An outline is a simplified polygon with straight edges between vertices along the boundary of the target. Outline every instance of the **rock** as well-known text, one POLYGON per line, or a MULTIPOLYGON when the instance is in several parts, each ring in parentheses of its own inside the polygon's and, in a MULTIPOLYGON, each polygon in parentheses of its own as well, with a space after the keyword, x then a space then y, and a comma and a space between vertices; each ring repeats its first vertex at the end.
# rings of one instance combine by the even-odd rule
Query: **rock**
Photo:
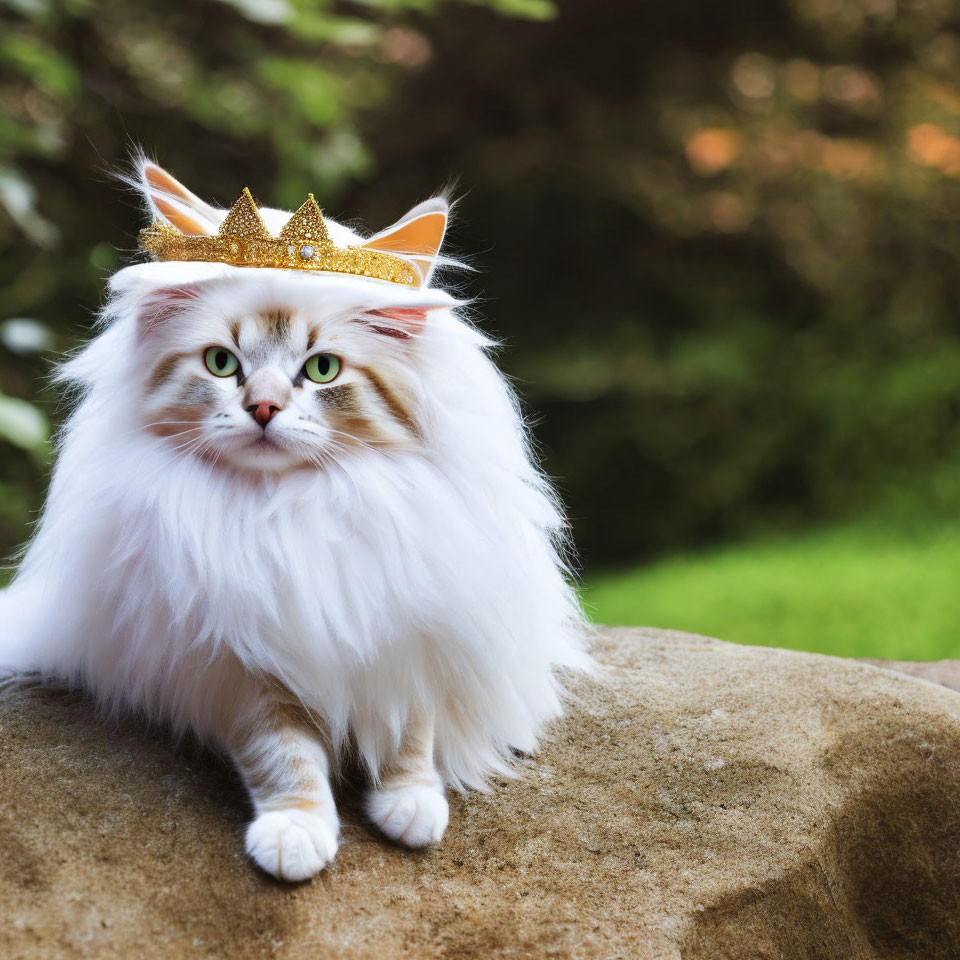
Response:
POLYGON ((926 662, 896 661, 885 661, 873 659, 865 659, 861 661, 886 669, 903 673, 960 691, 960 660, 946 660, 926 662))
POLYGON ((290 888, 253 871, 241 853, 246 804, 232 774, 220 762, 189 747, 173 748, 161 733, 98 720, 80 698, 39 690, 14 692, 0 704, 0 957, 59 957, 496 958, 557 957, 650 960, 819 960, 960 958, 960 698, 953 691, 869 665, 771 649, 747 648, 676 633, 623 629, 602 631, 595 646, 602 676, 578 684, 576 704, 520 778, 492 793, 454 799, 448 836, 439 848, 419 855, 389 845, 366 831, 347 795, 343 843, 334 867, 312 883, 290 888))

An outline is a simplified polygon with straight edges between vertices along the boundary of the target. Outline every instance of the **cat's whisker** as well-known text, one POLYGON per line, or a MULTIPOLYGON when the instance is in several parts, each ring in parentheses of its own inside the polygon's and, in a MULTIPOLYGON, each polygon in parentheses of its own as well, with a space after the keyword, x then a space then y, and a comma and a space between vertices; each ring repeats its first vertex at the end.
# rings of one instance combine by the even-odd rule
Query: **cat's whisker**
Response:
POLYGON ((161 420, 143 424, 136 429, 140 430, 149 429, 157 426, 190 424, 195 425, 199 424, 197 420, 161 420))
POLYGON ((195 437, 173 447, 171 452, 175 455, 171 462, 175 463, 191 455, 195 454, 203 448, 211 439, 202 437, 195 437))
MULTIPOLYGON (((197 421, 187 420, 170 420, 168 421, 158 421, 140 424, 128 430, 118 433, 118 437, 128 438, 138 434, 147 433, 157 427, 164 426, 189 425, 198 426, 197 421)), ((169 436, 176 436, 180 434, 174 433, 169 436)))
POLYGON ((352 442, 361 445, 370 449, 374 449, 378 446, 383 446, 387 445, 387 441, 374 438, 366 439, 358 437, 355 435, 331 427, 327 427, 331 434, 347 437, 352 442))

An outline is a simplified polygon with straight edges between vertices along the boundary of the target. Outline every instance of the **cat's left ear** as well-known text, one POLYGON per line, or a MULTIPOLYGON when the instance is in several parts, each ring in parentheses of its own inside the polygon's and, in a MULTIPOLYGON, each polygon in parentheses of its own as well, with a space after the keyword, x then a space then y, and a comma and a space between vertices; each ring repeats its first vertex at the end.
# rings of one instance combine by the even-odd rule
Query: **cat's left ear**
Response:
POLYGON ((156 221, 171 223, 183 234, 195 236, 211 235, 218 230, 221 218, 217 211, 194 194, 183 184, 156 163, 144 158, 138 164, 139 180, 138 185, 156 221))
POLYGON ((434 198, 418 205, 408 212, 400 221, 366 241, 362 246, 366 248, 400 255, 414 262, 421 275, 421 286, 428 285, 436 264, 436 259, 443 242, 448 220, 449 206, 444 198, 434 198))

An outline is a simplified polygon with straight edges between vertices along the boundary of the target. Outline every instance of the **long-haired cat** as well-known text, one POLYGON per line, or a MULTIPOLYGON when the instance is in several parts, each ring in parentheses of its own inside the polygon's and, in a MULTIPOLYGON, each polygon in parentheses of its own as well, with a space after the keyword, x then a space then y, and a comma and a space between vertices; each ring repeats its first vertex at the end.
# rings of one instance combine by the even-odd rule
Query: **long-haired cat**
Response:
MULTIPOLYGON (((333 221, 324 222, 338 248, 380 249, 418 270, 418 284, 347 272, 171 259, 130 265, 113 276, 96 336, 58 371, 77 403, 61 434, 59 454, 42 520, 11 585, 0 594, 0 668, 16 674, 31 672, 82 686, 110 710, 131 710, 196 735, 230 755, 250 792, 255 813, 246 835, 247 852, 265 871, 287 880, 302 880, 320 871, 336 853, 339 824, 329 779, 347 753, 359 759, 370 777, 365 812, 386 836, 413 847, 439 841, 449 820, 444 786, 475 787, 510 769, 511 750, 532 751, 542 724, 561 710, 559 671, 586 666, 582 618, 562 560, 563 522, 549 484, 533 463, 515 398, 488 356, 489 341, 457 314, 458 301, 429 283, 448 217, 444 200, 423 203, 391 228, 367 240, 333 221)), ((162 169, 142 159, 135 177, 156 222, 187 236, 217 236, 227 211, 209 206, 162 169)), ((258 215, 277 238, 291 214, 263 208, 258 215)))

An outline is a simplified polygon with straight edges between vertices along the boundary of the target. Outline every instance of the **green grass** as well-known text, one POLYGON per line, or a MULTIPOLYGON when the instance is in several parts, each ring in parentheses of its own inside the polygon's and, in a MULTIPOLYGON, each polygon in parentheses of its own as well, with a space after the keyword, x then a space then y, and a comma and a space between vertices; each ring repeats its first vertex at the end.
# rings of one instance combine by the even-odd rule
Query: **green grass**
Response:
POLYGON ((960 656, 960 525, 933 525, 912 530, 897 530, 860 523, 777 539, 748 543, 699 554, 674 557, 620 574, 599 576, 586 584, 583 593, 588 612, 597 622, 675 628, 747 644, 776 646, 841 655, 921 660, 960 656))

